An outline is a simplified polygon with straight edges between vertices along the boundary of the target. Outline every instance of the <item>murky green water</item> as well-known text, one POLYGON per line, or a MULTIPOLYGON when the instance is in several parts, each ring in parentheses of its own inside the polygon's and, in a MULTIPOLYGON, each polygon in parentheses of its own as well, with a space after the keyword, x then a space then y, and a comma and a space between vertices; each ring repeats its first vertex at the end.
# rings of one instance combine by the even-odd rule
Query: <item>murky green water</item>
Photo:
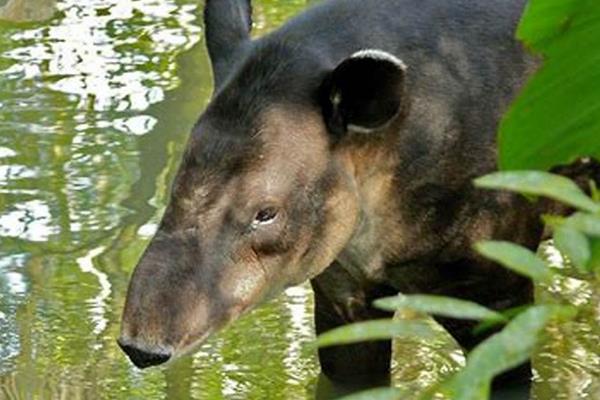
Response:
MULTIPOLYGON (((313 338, 311 293, 307 287, 293 288, 211 339, 197 354, 165 367, 141 372, 132 367, 115 344, 128 276, 154 230, 165 204, 165 196, 190 128, 210 96, 211 86, 208 59, 203 45, 198 0, 0 0, 0 399, 188 399, 305 399, 332 393, 322 379, 318 385, 318 367, 314 353, 307 345, 313 338)), ((597 315, 591 306, 589 318, 569 327, 557 327, 550 333, 555 340, 538 356, 542 383, 534 389, 538 399, 571 398, 600 398, 596 377, 600 368, 597 315), (579 394, 571 396, 565 386, 571 386, 579 394)), ((399 357, 396 373, 418 390, 433 380, 440 366, 445 373, 460 364, 460 354, 440 352, 447 345, 432 344, 410 354, 410 366, 399 357)), ((256 33, 268 31, 312 2, 303 0, 255 1, 256 33)), ((546 292, 594 305, 598 295, 585 283, 570 282, 546 292)))

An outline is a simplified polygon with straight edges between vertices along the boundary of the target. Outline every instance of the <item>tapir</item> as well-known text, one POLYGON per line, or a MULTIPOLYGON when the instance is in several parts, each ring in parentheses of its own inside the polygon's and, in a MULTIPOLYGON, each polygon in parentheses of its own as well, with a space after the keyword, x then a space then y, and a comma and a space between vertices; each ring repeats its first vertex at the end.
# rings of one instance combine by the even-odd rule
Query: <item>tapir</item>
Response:
MULTIPOLYGON (((314 291, 316 332, 321 333, 346 324, 389 316, 371 306, 374 299, 400 292, 438 294, 471 300, 500 311, 532 301, 532 282, 478 256, 472 249, 473 242, 487 239, 508 240, 535 249, 542 234, 539 205, 517 195, 475 188, 472 180, 497 169, 496 133, 502 116, 539 62, 513 37, 526 0, 323 0, 264 37, 251 38, 252 21, 250 0, 206 0, 204 12, 206 42, 214 78, 214 94, 190 134, 159 229, 138 262, 129 285, 118 343, 139 368, 160 364, 191 351, 212 334, 290 286, 309 281, 314 291)), ((334 380, 349 380, 390 373, 391 341, 376 341, 319 349, 321 371, 334 380)), ((467 351, 481 341, 468 322, 441 318, 442 324, 467 351)))

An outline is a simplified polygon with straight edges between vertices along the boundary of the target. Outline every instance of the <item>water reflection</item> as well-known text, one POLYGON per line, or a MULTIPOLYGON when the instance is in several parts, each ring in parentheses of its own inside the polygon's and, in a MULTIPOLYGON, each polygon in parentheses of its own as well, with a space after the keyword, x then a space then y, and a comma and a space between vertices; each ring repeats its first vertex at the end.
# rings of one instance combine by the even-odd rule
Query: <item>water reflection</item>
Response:
MULTIPOLYGON (((313 354, 304 350, 312 337, 312 298, 308 288, 294 288, 204 345, 198 353, 166 368, 140 372, 131 366, 114 343, 128 277, 159 219, 188 132, 210 95, 212 79, 202 39, 196 0, 100 0, 88 2, 64 0, 49 3, 36 2, 41 10, 27 11, 32 3, 13 1, 2 6, 1 18, 13 21, 0 23, 0 398, 176 398, 310 398, 318 369, 313 354), (22 16, 13 11, 21 4, 22 16)), ((278 19, 267 20, 261 10, 273 10, 266 1, 257 3, 258 18, 266 21, 263 31, 305 6, 303 1, 279 7, 278 19)))
MULTIPOLYGON (((575 320, 551 326, 547 331, 548 339, 536 354, 533 360, 535 384, 532 391, 532 398, 536 400, 555 399, 595 399, 600 398, 600 333, 600 315, 598 305, 600 301, 600 291, 588 282, 570 277, 558 277, 551 285, 538 287, 538 297, 544 300, 578 305, 580 311, 575 320)), ((545 246, 542 251, 555 267, 561 269, 568 275, 577 275, 574 267, 564 260, 553 246, 545 246)))
POLYGON ((49 237, 58 233, 58 227, 51 225, 51 219, 50 210, 48 205, 39 200, 32 200, 22 203, 16 204, 13 210, 5 214, 0 216, 0 236, 19 238, 30 241, 37 242, 43 242, 48 241, 49 237))

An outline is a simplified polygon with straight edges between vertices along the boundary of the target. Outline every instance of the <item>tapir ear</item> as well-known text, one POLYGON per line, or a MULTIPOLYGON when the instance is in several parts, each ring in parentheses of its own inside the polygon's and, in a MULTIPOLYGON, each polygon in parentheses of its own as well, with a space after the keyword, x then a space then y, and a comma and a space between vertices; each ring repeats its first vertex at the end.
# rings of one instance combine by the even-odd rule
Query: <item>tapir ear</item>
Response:
POLYGON ((236 49, 244 42, 249 40, 252 23, 252 12, 250 0, 206 0, 204 11, 205 34, 207 46, 212 65, 215 84, 216 87, 223 81, 228 74, 232 63, 235 63, 234 54, 236 49))
POLYGON ((392 54, 379 50, 361 50, 343 61, 326 77, 321 89, 321 100, 325 122, 332 133, 339 135, 352 131, 366 133, 379 130, 392 121, 400 112, 403 101, 403 90, 406 67, 404 63, 392 54))

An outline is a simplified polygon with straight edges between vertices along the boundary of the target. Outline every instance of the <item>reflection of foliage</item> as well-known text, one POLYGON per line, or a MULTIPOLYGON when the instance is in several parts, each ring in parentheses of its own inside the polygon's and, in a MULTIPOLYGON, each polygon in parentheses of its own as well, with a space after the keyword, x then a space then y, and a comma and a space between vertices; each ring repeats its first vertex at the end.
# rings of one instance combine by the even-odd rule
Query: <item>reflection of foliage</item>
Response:
POLYGON ((253 3, 253 35, 260 35, 266 33, 287 20, 295 11, 307 5, 307 3, 314 3, 322 0, 287 0, 283 2, 279 0, 255 0, 253 3))
MULTIPOLYGON (((139 176, 137 147, 139 141, 129 133, 142 134, 156 126, 154 116, 137 114, 165 97, 164 91, 177 85, 175 56, 198 40, 199 29, 192 24, 194 4, 176 6, 170 2, 161 7, 147 1, 116 2, 102 9, 65 0, 56 5, 63 15, 44 26, 32 26, 25 29, 10 27, 0 32, 2 59, 11 61, 1 73, 0 98, 3 107, 0 116, 0 144, 16 150, 16 155, 7 158, 6 172, 22 171, 20 180, 7 174, 1 184, 6 187, 2 213, 16 212, 26 204, 25 199, 36 199, 37 209, 28 208, 23 211, 35 217, 39 209, 51 209, 52 218, 45 223, 54 234, 48 246, 64 252, 80 243, 107 236, 107 232, 117 227, 121 218, 130 212, 120 205, 129 194, 130 188, 139 176), (154 40, 151 49, 133 45, 126 49, 119 48, 123 44, 130 43, 142 31, 154 40)), ((27 237, 14 230, 11 242, 18 244, 27 237)))

